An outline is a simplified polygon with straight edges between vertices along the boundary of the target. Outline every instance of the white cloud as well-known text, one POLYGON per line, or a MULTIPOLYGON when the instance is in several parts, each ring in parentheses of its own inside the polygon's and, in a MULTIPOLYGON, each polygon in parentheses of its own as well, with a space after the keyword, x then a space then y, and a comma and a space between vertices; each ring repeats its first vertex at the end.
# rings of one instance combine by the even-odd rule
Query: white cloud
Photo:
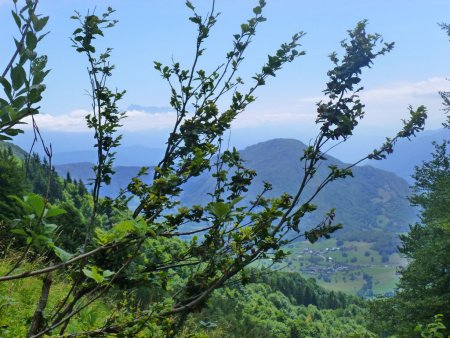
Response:
POLYGON ((152 129, 164 129, 172 127, 174 125, 176 117, 176 113, 172 112, 151 113, 147 113, 142 111, 133 110, 131 111, 127 111, 127 118, 123 120, 123 129, 127 131, 140 131, 152 129))
MULTIPOLYGON (((400 119, 404 119, 408 117, 408 105, 415 107, 421 105, 425 105, 428 110, 428 117, 427 125, 431 128, 439 128, 444 119, 442 108, 442 101, 438 93, 440 91, 450 91, 450 81, 444 78, 436 77, 416 82, 401 82, 393 83, 377 88, 372 88, 365 90, 360 93, 361 102, 365 104, 366 115, 361 124, 369 126, 378 126, 382 127, 387 125, 398 126, 400 119)), ((295 104, 298 111, 309 112, 314 116, 316 109, 315 104, 325 97, 305 97, 297 100, 295 104)))
POLYGON ((361 93, 362 102, 366 104, 367 117, 365 123, 368 125, 375 125, 380 126, 387 123, 393 123, 397 124, 400 119, 408 118, 408 106, 411 105, 415 108, 423 104, 428 110, 428 115, 427 126, 432 129, 441 127, 441 124, 444 120, 444 115, 442 111, 442 100, 439 95, 438 91, 450 91, 450 82, 443 78, 431 78, 426 80, 412 83, 398 83, 386 86, 382 88, 375 88, 361 93))
MULTIPOLYGON (((55 131, 74 132, 78 132, 87 131, 86 123, 84 116, 89 113, 88 111, 81 109, 70 112, 69 114, 58 115, 54 115, 42 113, 34 116, 38 126, 42 130, 55 131)), ((28 118, 24 121, 28 123, 27 128, 31 128, 31 118, 28 118)))
MULTIPOLYGON (((423 104, 428 108, 429 114, 428 124, 430 128, 439 128, 444 116, 441 110, 442 106, 438 91, 443 90, 450 91, 450 82, 443 78, 437 77, 418 82, 393 83, 380 88, 374 88, 361 92, 361 100, 366 106, 367 114, 362 124, 369 126, 384 126, 388 125, 399 126, 400 119, 408 117, 407 105, 417 106, 423 104)), ((244 129, 248 128, 274 126, 279 128, 285 126, 291 126, 298 124, 313 126, 316 117, 315 113, 316 109, 315 103, 320 101, 321 97, 304 97, 291 102, 285 102, 280 106, 261 106, 255 105, 252 109, 241 114, 233 124, 234 128, 244 129)), ((164 111, 158 112, 147 112, 139 110, 129 110, 123 122, 122 130, 128 132, 171 128, 175 122, 176 113, 164 111)), ((61 115, 40 114, 36 116, 37 123, 42 130, 72 132, 80 132, 87 131, 84 116, 90 112, 80 109, 61 115)))
POLYGON ((438 92, 444 90, 450 90, 450 82, 443 78, 434 77, 423 81, 410 83, 396 83, 380 88, 372 89, 362 93, 361 96, 365 101, 379 102, 396 101, 410 99, 410 100, 423 99, 434 99, 438 98, 438 92))
MULTIPOLYGON (((85 116, 91 112, 86 110, 80 109, 62 115, 40 114, 36 115, 35 119, 38 125, 41 130, 70 132, 84 132, 89 130, 86 125, 85 116)), ((175 113, 166 112, 156 113, 147 113, 142 111, 132 110, 127 112, 127 117, 122 122, 123 126, 120 130, 127 131, 141 131, 145 130, 170 128, 173 124, 175 119, 175 113)), ((28 123, 27 128, 31 128, 30 119, 24 121, 28 123)))

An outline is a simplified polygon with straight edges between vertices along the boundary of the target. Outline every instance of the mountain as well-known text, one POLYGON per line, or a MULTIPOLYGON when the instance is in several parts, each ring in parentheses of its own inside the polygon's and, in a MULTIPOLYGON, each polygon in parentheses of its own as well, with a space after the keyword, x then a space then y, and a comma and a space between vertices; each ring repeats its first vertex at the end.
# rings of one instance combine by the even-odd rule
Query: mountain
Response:
MULTIPOLYGON (((121 188, 125 188, 131 181, 131 179, 137 175, 141 168, 137 166, 118 166, 114 168, 115 172, 112 181, 110 185, 102 186, 101 193, 102 196, 106 196, 115 197, 119 192, 121 188)), ((93 178, 93 164, 88 162, 80 162, 78 163, 74 163, 58 165, 55 165, 55 169, 59 176, 66 177, 68 172, 73 179, 82 180, 87 186, 89 188, 93 178)))
POLYGON ((9 148, 11 148, 13 155, 21 159, 25 159, 28 154, 28 153, 18 146, 9 142, 1 141, 0 142, 0 149, 9 148))
MULTIPOLYGON (((119 148, 116 155, 116 165, 129 166, 148 166, 157 164, 164 154, 164 150, 160 148, 155 148, 137 145, 127 146, 119 148)), ((59 165, 71 163, 81 163, 86 162, 95 163, 97 156, 96 149, 86 150, 63 152, 55 153, 52 158, 52 164, 59 165)))
POLYGON ((389 155, 387 159, 382 161, 377 161, 373 160, 368 163, 373 166, 385 170, 391 171, 395 173, 406 180, 410 183, 413 181, 411 177, 414 171, 414 167, 420 165, 424 161, 431 160, 431 154, 434 150, 432 143, 434 141, 441 143, 443 139, 450 140, 450 131, 447 129, 438 129, 440 130, 425 131, 418 134, 416 138, 410 138, 412 140, 402 139, 396 144, 393 154, 389 155))
MULTIPOLYGON (((318 210, 304 221, 307 226, 313 226, 322 220, 324 213, 336 207, 336 221, 344 223, 344 230, 339 232, 337 236, 344 236, 350 239, 371 236, 372 230, 394 233, 405 231, 410 223, 415 220, 415 211, 410 205, 406 197, 410 194, 408 184, 405 180, 392 173, 369 166, 362 166, 353 168, 354 177, 336 181, 327 186, 317 197, 314 203, 318 205, 318 210)), ((264 180, 272 183, 273 189, 269 192, 269 196, 277 196, 285 192, 295 194, 296 188, 303 177, 301 167, 300 158, 306 145, 299 141, 290 139, 275 139, 248 147, 240 152, 245 161, 246 167, 256 170, 258 174, 247 194, 247 199, 254 199, 262 189, 264 180)), ((198 203, 203 203, 209 200, 208 193, 214 185, 214 180, 209 177, 201 176, 190 181, 182 194, 182 199, 198 203)), ((311 195, 314 189, 329 172, 328 165, 344 166, 346 164, 328 155, 326 164, 321 165, 306 192, 305 198, 311 195)))
MULTIPOLYGON (((350 239, 359 239, 363 237, 368 241, 388 233, 393 235, 406 230, 409 224, 415 220, 415 210, 408 204, 407 197, 410 193, 407 181, 392 173, 369 166, 360 166, 353 169, 354 177, 335 181, 325 188, 317 197, 315 202, 319 207, 317 211, 304 220, 305 227, 310 227, 315 225, 323 219, 324 214, 332 208, 336 208, 336 221, 344 223, 344 230, 337 233, 338 237, 350 239)), ((277 196, 285 192, 295 194, 298 185, 302 177, 300 158, 306 145, 301 142, 291 139, 275 139, 248 147, 240 152, 248 168, 256 170, 258 174, 248 192, 246 196, 247 200, 254 199, 262 189, 264 181, 272 182, 273 190, 269 192, 269 196, 277 196)), ((190 205, 200 203, 206 203, 211 200, 208 194, 214 187, 214 179, 207 173, 191 180, 184 186, 184 190, 180 196, 183 203, 190 205)), ((103 193, 115 196, 121 187, 123 188, 139 170, 139 167, 128 167, 118 166, 110 186, 105 187, 103 193)), ((84 163, 55 166, 58 173, 65 176, 68 170, 73 178, 82 179, 85 183, 90 174, 92 165, 84 163)), ((346 166, 345 164, 334 157, 328 156, 326 163, 322 164, 306 192, 305 198, 313 192, 313 187, 320 183, 329 171, 328 165, 346 166)))

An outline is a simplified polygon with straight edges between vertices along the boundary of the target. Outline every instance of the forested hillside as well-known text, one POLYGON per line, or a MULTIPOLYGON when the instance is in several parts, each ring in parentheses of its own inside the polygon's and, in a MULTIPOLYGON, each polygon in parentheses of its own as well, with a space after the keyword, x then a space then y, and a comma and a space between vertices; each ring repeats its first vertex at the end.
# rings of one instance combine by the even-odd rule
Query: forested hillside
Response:
MULTIPOLYGON (((305 217, 305 227, 311 228, 321 221, 324 213, 332 208, 336 208, 336 220, 344 225, 343 229, 335 234, 338 238, 357 241, 380 242, 380 246, 407 229, 407 224, 414 222, 416 211, 410 205, 407 199, 410 193, 408 185, 404 180, 391 173, 368 166, 354 167, 353 177, 338 182, 317 196, 318 211, 309 217, 305 217)), ((293 194, 297 185, 303 179, 302 172, 298 170, 299 159, 298 154, 306 149, 306 145, 299 141, 284 139, 277 139, 251 146, 239 152, 246 166, 255 171, 257 175, 245 196, 246 201, 254 200, 262 189, 265 182, 271 182, 272 188, 267 195, 275 197, 285 193, 293 194)), ((214 191, 215 180, 210 172, 193 179, 183 186, 183 191, 180 196, 184 205, 207 204, 211 199, 210 194, 214 191)), ((140 167, 125 167, 119 166, 114 168, 115 174, 110 184, 103 191, 104 196, 117 196, 121 189, 125 189, 128 183, 139 171, 140 167)), ((85 163, 75 163, 55 166, 57 172, 63 176, 69 173, 74 177, 88 183, 93 174, 93 164, 85 163)), ((334 165, 339 166, 349 165, 327 155, 327 161, 321 166, 306 192, 306 196, 311 195, 328 173, 328 166, 334 165)), ((149 176, 143 178, 144 182, 151 183, 151 170, 149 176)), ((396 249, 394 244, 391 249, 396 249)))

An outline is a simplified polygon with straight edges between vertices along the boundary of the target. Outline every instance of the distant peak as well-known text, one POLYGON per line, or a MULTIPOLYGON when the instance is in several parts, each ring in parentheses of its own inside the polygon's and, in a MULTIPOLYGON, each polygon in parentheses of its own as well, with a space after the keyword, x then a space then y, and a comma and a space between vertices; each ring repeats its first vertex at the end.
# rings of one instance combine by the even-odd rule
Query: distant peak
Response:
POLYGON ((296 147, 303 148, 307 146, 302 142, 296 139, 286 138, 276 138, 269 140, 260 142, 250 146, 247 147, 243 150, 248 150, 254 148, 259 148, 269 146, 277 146, 292 147, 296 147))

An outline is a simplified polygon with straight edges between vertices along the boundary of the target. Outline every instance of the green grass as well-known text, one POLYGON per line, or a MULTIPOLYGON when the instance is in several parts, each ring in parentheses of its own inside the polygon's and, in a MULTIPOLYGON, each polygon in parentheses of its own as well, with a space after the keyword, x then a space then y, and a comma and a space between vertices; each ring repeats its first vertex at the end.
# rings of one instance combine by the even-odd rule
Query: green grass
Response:
MULTIPOLYGON (((42 277, 29 277, 29 278, 10 281, 0 283, 0 337, 25 337, 37 303, 39 299, 42 285, 42 277)), ((75 316, 68 327, 67 332, 83 331, 99 327, 103 323, 101 319, 105 318, 110 311, 108 304, 104 300, 96 302, 85 310, 81 311, 79 315, 75 316)), ((63 281, 54 274, 47 309, 54 309, 64 297, 69 289, 69 285, 63 281)), ((11 267, 13 263, 13 259, 4 259, 0 261, 0 275, 4 275, 11 267)), ((13 273, 30 270, 38 265, 25 264, 19 269, 13 273)))
POLYGON ((355 295, 358 290, 363 286, 364 282, 362 279, 363 278, 359 278, 353 281, 348 281, 344 282, 341 278, 341 280, 337 282, 326 283, 321 281, 317 283, 326 289, 332 291, 340 291, 349 294, 355 295))
POLYGON ((305 241, 297 242, 288 246, 288 249, 292 253, 286 260, 284 270, 300 272, 306 278, 312 277, 316 279, 318 284, 330 290, 340 291, 350 294, 356 295, 365 282, 363 278, 364 273, 369 274, 372 278, 372 289, 375 295, 383 295, 386 293, 394 291, 398 278, 396 271, 398 267, 406 265, 406 260, 396 253, 389 256, 389 262, 383 262, 382 258, 378 252, 371 249, 371 243, 361 242, 346 242, 336 251, 330 250, 337 245, 335 239, 321 240, 313 245, 305 241), (309 273, 302 271, 309 267, 314 267, 322 269, 334 267, 335 269, 331 275, 326 275, 327 281, 320 277, 320 273, 309 273), (302 252, 307 248, 316 252, 323 251, 328 247, 329 250, 318 255, 313 255, 302 252), (350 270, 346 271, 337 271, 337 267, 344 265, 350 270), (346 247, 346 251, 342 250, 346 247))

